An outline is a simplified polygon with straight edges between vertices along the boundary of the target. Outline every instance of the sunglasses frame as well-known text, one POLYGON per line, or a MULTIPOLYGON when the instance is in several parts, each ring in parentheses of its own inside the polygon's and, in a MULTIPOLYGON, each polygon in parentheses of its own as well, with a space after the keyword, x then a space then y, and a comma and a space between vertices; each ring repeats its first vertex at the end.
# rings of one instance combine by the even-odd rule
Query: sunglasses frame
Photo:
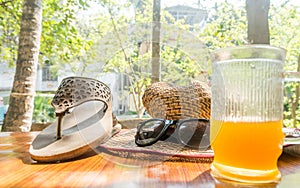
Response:
POLYGON ((175 132, 175 138, 182 144, 186 146, 193 147, 188 145, 187 145, 179 138, 178 131, 181 125, 184 123, 192 121, 195 121, 208 123, 207 127, 208 129, 210 125, 209 122, 211 122, 207 119, 199 118, 194 118, 179 120, 167 120, 159 118, 154 118, 141 122, 137 127, 137 131, 135 137, 135 141, 136 145, 141 146, 148 146, 153 144, 160 140, 162 137, 167 135, 167 132, 169 128, 173 125, 175 129, 175 130, 171 135, 175 132), (156 138, 148 138, 150 139, 140 140, 139 137, 139 133, 141 130, 143 126, 152 121, 159 121, 164 124, 162 125, 164 126, 161 131, 156 138))

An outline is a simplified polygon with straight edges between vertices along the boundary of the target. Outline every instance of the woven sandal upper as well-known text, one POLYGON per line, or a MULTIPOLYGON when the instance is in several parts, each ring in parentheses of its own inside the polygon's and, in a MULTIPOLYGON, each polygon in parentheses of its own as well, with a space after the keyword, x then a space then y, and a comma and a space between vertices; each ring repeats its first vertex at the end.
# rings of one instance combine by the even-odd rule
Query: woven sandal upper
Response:
POLYGON ((95 79, 82 77, 69 77, 64 79, 63 79, 51 103, 55 110, 55 114, 60 114, 71 108, 79 105, 85 102, 93 100, 99 100, 104 102, 107 106, 111 100, 111 92, 109 87, 103 83, 95 79))

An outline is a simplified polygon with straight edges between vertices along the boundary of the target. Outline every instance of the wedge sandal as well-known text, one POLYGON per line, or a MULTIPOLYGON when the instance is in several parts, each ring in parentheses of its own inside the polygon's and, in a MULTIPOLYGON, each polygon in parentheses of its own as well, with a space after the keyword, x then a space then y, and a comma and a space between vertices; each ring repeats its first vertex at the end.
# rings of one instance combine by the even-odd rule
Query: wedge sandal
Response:
POLYGON ((110 89, 106 84, 94 79, 82 77, 70 77, 63 79, 51 103, 55 110, 57 120, 38 134, 31 144, 29 150, 32 159, 41 162, 49 162, 70 160, 79 156, 85 153, 91 149, 91 147, 99 145, 108 139, 111 135, 113 125, 112 108, 112 98, 110 89))

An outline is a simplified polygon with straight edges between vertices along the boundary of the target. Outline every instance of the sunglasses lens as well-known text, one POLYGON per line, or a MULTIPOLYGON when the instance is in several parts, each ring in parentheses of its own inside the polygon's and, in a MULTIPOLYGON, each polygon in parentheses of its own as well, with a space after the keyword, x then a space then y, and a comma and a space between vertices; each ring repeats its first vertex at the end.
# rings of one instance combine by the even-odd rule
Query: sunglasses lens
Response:
POLYGON ((137 142, 141 145, 145 145, 149 144, 155 140, 159 136, 161 132, 164 127, 164 121, 160 120, 158 120, 152 119, 154 120, 144 122, 140 125, 139 130, 137 134, 137 138, 136 142, 137 142))
POLYGON ((190 147, 202 149, 207 149, 210 145, 209 121, 201 120, 192 120, 190 121, 186 121, 181 124, 178 131, 179 140, 185 145, 189 146, 190 147))

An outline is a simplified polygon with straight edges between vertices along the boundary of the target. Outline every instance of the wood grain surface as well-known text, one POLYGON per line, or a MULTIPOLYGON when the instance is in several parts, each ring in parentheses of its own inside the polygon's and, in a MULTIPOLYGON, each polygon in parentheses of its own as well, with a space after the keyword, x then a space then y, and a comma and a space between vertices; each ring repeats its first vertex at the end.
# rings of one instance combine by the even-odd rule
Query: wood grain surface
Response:
MULTIPOLYGON (((232 183, 217 182, 210 174, 210 162, 184 161, 145 161, 122 158, 105 153, 96 154, 92 152, 74 160, 70 161, 52 164, 38 164, 30 158, 28 151, 29 145, 38 132, 20 133, 8 133, 2 132, 0 135, 0 187, 118 187, 128 187, 132 188, 137 187, 245 187, 245 185, 240 185, 232 183)), ((300 183, 300 152, 289 152, 290 148, 285 150, 278 161, 278 165, 282 175, 282 179, 280 183, 276 185, 257 185, 257 187, 299 187, 300 183)), ((253 185, 248 187, 254 187, 253 185)))

